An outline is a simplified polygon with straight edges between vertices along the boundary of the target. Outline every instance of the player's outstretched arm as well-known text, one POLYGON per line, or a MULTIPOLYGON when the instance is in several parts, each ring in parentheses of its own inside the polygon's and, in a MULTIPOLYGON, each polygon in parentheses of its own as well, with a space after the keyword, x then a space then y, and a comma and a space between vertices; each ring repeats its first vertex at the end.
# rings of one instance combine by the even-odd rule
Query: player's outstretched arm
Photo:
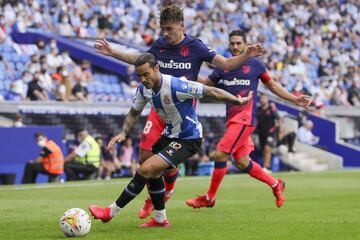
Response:
POLYGON ((121 132, 110 140, 107 147, 109 149, 111 149, 116 142, 121 142, 125 140, 126 136, 130 130, 134 127, 139 118, 142 111, 142 109, 140 110, 136 110, 133 108, 131 108, 128 114, 127 114, 123 123, 121 132))
POLYGON ((298 96, 298 97, 290 93, 278 83, 271 79, 265 83, 266 87, 273 93, 279 97, 286 100, 291 102, 299 107, 308 108, 311 102, 311 100, 309 96, 304 95, 298 96))
POLYGON ((245 63, 249 58, 255 57, 263 54, 263 46, 260 44, 253 44, 251 45, 247 45, 246 49, 243 54, 229 58, 226 58, 218 54, 214 57, 211 63, 215 65, 215 66, 225 70, 225 69, 230 71, 234 70, 239 69, 241 65, 245 63))
POLYGON ((209 79, 209 77, 200 77, 198 76, 197 82, 201 83, 208 86, 214 86, 215 84, 214 82, 209 79))
POLYGON ((248 96, 247 97, 235 96, 221 89, 214 87, 208 86, 204 86, 205 90, 204 96, 206 96, 214 98, 221 101, 226 102, 232 103, 238 105, 245 104, 251 100, 253 93, 254 92, 250 91, 248 96))
POLYGON ((96 51, 97 52, 107 56, 110 56, 125 62, 129 64, 134 64, 136 59, 140 54, 130 53, 124 53, 119 51, 115 49, 113 45, 105 39, 100 39, 102 40, 96 40, 94 44, 96 51))

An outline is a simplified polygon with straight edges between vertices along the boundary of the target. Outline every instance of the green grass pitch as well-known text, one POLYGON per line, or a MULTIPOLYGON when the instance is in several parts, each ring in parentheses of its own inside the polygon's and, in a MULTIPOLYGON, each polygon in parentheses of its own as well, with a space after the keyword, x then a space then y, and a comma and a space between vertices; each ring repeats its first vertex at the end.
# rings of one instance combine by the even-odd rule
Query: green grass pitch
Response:
MULTIPOLYGON (((348 171, 311 174, 307 173, 281 173, 274 176, 283 178, 286 182, 285 195, 287 199, 283 207, 277 210, 270 188, 246 175, 226 175, 217 197, 217 201, 215 207, 211 209, 192 209, 185 205, 185 199, 204 193, 207 189, 210 181, 210 177, 182 177, 178 179, 175 196, 167 203, 167 213, 172 227, 168 229, 138 229, 138 225, 145 222, 137 217, 138 211, 146 195, 145 191, 129 204, 120 215, 107 224, 103 224, 98 221, 92 220, 92 229, 85 239, 125 240, 192 239, 212 239, 216 240, 229 239, 299 240, 318 239, 331 240, 360 239, 360 171, 348 171)), ((24 186, 20 185, 0 187, 0 239, 65 239, 59 228, 59 220, 63 212, 70 208, 79 207, 86 210, 89 204, 107 205, 115 200, 129 181, 129 178, 120 180, 79 182, 60 184, 43 184, 24 186)))

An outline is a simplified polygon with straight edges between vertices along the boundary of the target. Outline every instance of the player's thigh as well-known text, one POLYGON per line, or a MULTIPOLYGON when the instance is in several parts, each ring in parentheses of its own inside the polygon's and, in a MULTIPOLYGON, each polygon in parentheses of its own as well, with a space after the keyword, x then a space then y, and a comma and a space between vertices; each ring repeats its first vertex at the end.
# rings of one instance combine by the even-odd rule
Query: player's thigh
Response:
POLYGON ((152 147, 159 139, 165 127, 165 125, 161 119, 156 112, 152 110, 149 115, 145 124, 140 140, 139 148, 148 151, 152 151, 152 147))
POLYGON ((250 154, 254 149, 254 144, 251 138, 251 136, 248 136, 242 143, 237 149, 236 147, 236 151, 233 151, 232 155, 236 161, 241 159, 245 159, 243 157, 249 156, 250 154))
POLYGON ((140 167, 139 170, 138 170, 141 175, 146 178, 156 178, 161 176, 164 170, 171 166, 171 165, 160 156, 156 154, 147 159, 140 167))
POLYGON ((219 142, 217 146, 217 150, 229 154, 231 154, 237 151, 242 145, 248 141, 248 139, 251 135, 255 128, 255 126, 239 124, 240 123, 231 123, 230 125, 229 123, 227 130, 224 134, 222 138, 219 142))
POLYGON ((176 168, 179 164, 185 161, 192 156, 197 153, 198 153, 201 147, 201 143, 202 139, 197 139, 186 140, 180 139, 170 139, 168 144, 160 151, 157 154, 163 158, 172 168, 176 168))
POLYGON ((139 164, 142 164, 146 159, 150 158, 153 154, 153 152, 151 151, 146 150, 142 148, 139 148, 139 164))

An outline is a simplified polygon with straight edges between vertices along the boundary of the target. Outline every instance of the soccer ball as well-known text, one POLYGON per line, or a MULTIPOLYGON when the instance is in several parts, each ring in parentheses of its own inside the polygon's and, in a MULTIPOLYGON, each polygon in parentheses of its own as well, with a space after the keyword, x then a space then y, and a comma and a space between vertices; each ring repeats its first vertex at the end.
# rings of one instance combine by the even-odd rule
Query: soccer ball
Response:
POLYGON ((67 210, 60 219, 60 226, 61 230, 65 235, 67 237, 80 237, 85 235, 90 231, 91 227, 91 220, 87 212, 82 209, 78 208, 73 208, 68 210, 67 210))

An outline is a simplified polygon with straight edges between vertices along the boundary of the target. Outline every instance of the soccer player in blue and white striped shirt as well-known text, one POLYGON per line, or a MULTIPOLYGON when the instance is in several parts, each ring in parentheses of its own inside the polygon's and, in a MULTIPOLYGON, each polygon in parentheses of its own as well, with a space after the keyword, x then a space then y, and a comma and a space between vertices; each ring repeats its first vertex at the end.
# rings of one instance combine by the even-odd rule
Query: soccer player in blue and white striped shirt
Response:
POLYGON ((143 190, 144 186, 148 183, 149 191, 155 210, 155 216, 146 223, 139 226, 142 227, 170 227, 166 214, 164 200, 165 189, 161 174, 168 168, 176 168, 179 164, 199 151, 202 139, 202 127, 197 117, 193 100, 205 96, 212 97, 221 101, 227 102, 238 105, 246 103, 253 97, 251 91, 247 97, 237 97, 223 90, 214 87, 206 86, 200 83, 181 79, 173 76, 160 73, 159 66, 154 56, 148 52, 139 56, 135 62, 135 70, 140 79, 141 83, 138 89, 132 106, 124 121, 121 133, 114 137, 109 143, 108 147, 112 147, 115 143, 125 140, 127 133, 133 128, 146 104, 150 103, 155 110, 166 124, 165 130, 153 147, 154 155, 149 158, 142 164, 134 177, 123 191, 119 198, 108 207, 101 207, 92 205, 88 208, 95 219, 100 219, 104 222, 108 222, 115 216, 134 198, 143 190))

